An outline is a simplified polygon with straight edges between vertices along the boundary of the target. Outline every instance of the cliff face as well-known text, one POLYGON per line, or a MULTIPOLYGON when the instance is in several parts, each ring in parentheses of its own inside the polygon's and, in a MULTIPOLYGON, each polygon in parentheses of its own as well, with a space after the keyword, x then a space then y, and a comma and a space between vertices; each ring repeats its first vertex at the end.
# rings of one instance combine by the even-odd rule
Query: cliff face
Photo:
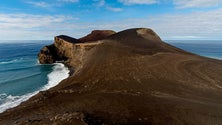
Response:
POLYGON ((57 62, 62 62, 69 66, 73 68, 75 67, 75 71, 77 71, 80 67, 81 69, 82 62, 84 58, 85 52, 90 50, 92 48, 101 43, 97 40, 103 39, 109 36, 114 34, 115 32, 111 30, 96 30, 94 31, 93 31, 88 35, 79 39, 72 38, 68 36, 63 35, 57 36, 54 38, 54 42, 52 45, 43 47, 38 55, 39 61, 42 64, 49 64, 57 62))
POLYGON ((103 124, 112 125, 114 124, 119 125, 168 125, 222 125, 222 118, 222 61, 199 56, 182 50, 163 42, 157 34, 150 29, 140 28, 127 30, 113 34, 103 39, 95 41, 82 42, 73 38, 72 42, 68 42, 64 38, 60 39, 56 38, 54 45, 56 55, 49 56, 53 54, 49 47, 45 48, 41 51, 46 58, 46 63, 51 63, 51 58, 62 59, 70 66, 75 68, 75 73, 68 78, 62 81, 59 85, 44 92, 41 92, 19 106, 0 115, 0 124, 61 124, 82 124, 99 125, 103 124))
POLYGON ((56 55, 55 47, 52 43, 52 45, 46 46, 41 49, 39 54, 38 55, 39 62, 42 64, 50 64, 56 62, 54 61, 58 59, 55 58, 57 54, 56 55))

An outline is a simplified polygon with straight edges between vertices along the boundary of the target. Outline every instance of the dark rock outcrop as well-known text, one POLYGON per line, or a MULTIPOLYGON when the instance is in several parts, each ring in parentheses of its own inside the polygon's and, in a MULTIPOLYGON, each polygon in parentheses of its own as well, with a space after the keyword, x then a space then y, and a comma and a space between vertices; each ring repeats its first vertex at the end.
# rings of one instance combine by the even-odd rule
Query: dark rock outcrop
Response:
MULTIPOLYGON (((56 52, 56 59, 60 59, 66 57, 65 62, 68 65, 75 68, 75 73, 55 87, 40 93, 23 103, 17 107, 0 114, 0 124, 60 124, 81 124, 100 125, 104 124, 111 125, 188 125, 222 125, 222 118, 222 61, 199 56, 182 50, 163 42, 157 34, 150 29, 142 28, 136 28, 123 31, 112 35, 98 41, 90 40, 89 42, 79 43, 68 42, 57 37, 54 44, 56 52)), ((46 54, 49 49, 45 49, 46 54)))
POLYGON ((42 64, 49 64, 57 62, 55 61, 60 61, 64 62, 67 61, 68 57, 72 57, 73 44, 78 43, 79 43, 77 39, 69 37, 70 36, 61 35, 60 36, 56 36, 54 39, 54 44, 47 46, 43 47, 38 55, 39 62, 42 64))
POLYGON ((72 67, 76 67, 75 71, 76 70, 80 67, 81 67, 82 62, 85 52, 88 51, 95 46, 101 43, 101 42, 97 41, 106 38, 114 34, 115 34, 115 32, 111 30, 94 30, 88 35, 79 39, 77 39, 67 36, 63 35, 57 36, 54 38, 54 42, 52 45, 43 47, 38 55, 39 61, 42 64, 49 64, 57 62, 63 62, 69 66, 72 67))
POLYGON ((55 62, 55 60, 58 60, 54 58, 58 56, 56 56, 55 46, 52 44, 53 45, 46 46, 41 49, 39 54, 38 55, 39 63, 44 64, 50 64, 55 62))

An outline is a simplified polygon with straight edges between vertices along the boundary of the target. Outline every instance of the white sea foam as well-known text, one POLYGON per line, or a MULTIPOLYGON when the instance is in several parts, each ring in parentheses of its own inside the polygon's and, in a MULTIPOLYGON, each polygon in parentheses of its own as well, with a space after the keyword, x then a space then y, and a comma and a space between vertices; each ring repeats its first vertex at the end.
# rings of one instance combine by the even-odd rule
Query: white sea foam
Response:
POLYGON ((34 93, 29 93, 25 95, 21 96, 17 96, 7 95, 7 97, 3 100, 1 105, 0 106, 0 113, 1 113, 10 108, 16 107, 17 106, 22 102, 27 100, 34 95, 38 93, 39 92, 32 92, 34 93))
POLYGON ((0 62, 0 64, 9 64, 17 62, 23 60, 23 58, 18 58, 20 59, 15 59, 7 61, 0 62))
POLYGON ((39 90, 32 93, 29 93, 25 95, 19 96, 6 95, 5 93, 0 94, 0 113, 1 113, 10 108, 16 107, 17 106, 22 102, 26 101, 27 100, 31 97, 38 93, 39 91, 43 91, 55 86, 64 79, 68 77, 69 76, 69 72, 68 68, 64 66, 64 65, 60 63, 56 63, 54 67, 53 65, 53 70, 52 72, 48 74, 48 83, 40 89, 39 90))
POLYGON ((210 57, 212 58, 220 60, 222 60, 222 58, 218 57, 210 57))
POLYGON ((48 84, 45 85, 42 90, 46 90, 50 88, 55 86, 64 79, 68 77, 69 76, 69 72, 68 68, 63 65, 65 64, 57 63, 56 64, 53 68, 53 72, 49 73, 48 76, 48 84))
POLYGON ((6 61, 0 62, 0 64, 8 64, 13 63, 19 60, 17 59, 13 59, 15 60, 6 61))

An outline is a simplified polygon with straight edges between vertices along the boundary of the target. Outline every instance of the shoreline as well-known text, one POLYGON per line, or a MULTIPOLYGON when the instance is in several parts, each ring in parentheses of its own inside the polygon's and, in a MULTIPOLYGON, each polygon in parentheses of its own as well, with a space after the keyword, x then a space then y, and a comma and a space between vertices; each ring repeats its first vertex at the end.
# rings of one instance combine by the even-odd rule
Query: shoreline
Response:
MULTIPOLYGON (((68 75, 66 78, 62 79, 54 85, 49 87, 45 88, 49 83, 49 79, 47 83, 48 84, 46 84, 40 89, 31 93, 28 93, 24 95, 21 95, 25 97, 19 99, 12 103, 17 103, 15 104, 14 105, 9 107, 10 108, 5 108, 4 111, 0 111, 0 114, 3 113, 8 110, 17 107, 15 106, 19 106, 22 103, 28 100, 39 93, 43 91, 47 91, 51 88, 58 86, 61 82, 61 81, 66 79, 74 75, 75 71, 73 66, 70 65, 65 62, 58 62, 51 64, 40 64, 39 61, 38 59, 38 64, 41 65, 52 65, 52 68, 56 66, 57 65, 61 65, 61 64, 65 66, 62 68, 67 69, 68 69, 68 72, 65 72, 69 74, 68 75)), ((203 57, 206 58, 220 60, 222 60, 222 58, 209 56, 202 55, 198 55, 203 57)), ((0 106, 0 108, 4 108, 4 106, 0 106)), ((53 72, 53 69, 52 72, 50 72, 47 76, 53 72)), ((14 97, 10 95, 9 95, 7 96, 14 97)), ((17 97, 16 95, 15 97, 17 97)))
MULTIPOLYGON (((33 92, 24 94, 25 95, 17 96, 7 95, 6 99, 7 98, 12 99, 11 101, 7 102, 4 103, 0 105, 0 114, 3 113, 8 110, 17 107, 15 106, 19 106, 22 103, 28 100, 39 93, 39 92, 46 91, 53 87, 57 86, 62 80, 66 79, 71 75, 69 75, 62 79, 58 79, 60 80, 56 81, 56 84, 54 83, 55 81, 51 82, 51 78, 53 74, 58 73, 58 72, 55 67, 57 66, 61 66, 61 67, 57 67, 58 69, 62 67, 62 71, 63 70, 67 70, 67 69, 69 70, 63 73, 69 74, 70 70, 69 69, 65 64, 61 63, 56 63, 52 64, 49 65, 52 65, 52 71, 49 73, 48 73, 46 77, 48 78, 47 84, 46 84, 37 90, 33 92)), ((56 78, 55 76, 53 79, 56 78)), ((45 65, 44 63, 43 65, 45 65)))
POLYGON ((75 71, 73 66, 69 65, 66 63, 62 62, 61 64, 62 64, 66 67, 68 68, 69 72, 69 76, 66 78, 68 78, 73 75, 74 75, 75 71))
MULTIPOLYGON (((71 64, 70 66, 67 62, 63 61, 59 61, 51 64, 40 64, 39 59, 37 59, 37 64, 40 65, 52 65, 53 68, 57 63, 58 65, 61 64, 65 66, 63 67, 68 69, 68 76, 66 78, 62 79, 54 85, 49 87, 45 88, 49 83, 49 79, 48 82, 47 84, 46 84, 40 89, 31 93, 27 93, 27 94, 21 96, 25 96, 30 95, 26 98, 24 99, 20 99, 23 101, 19 101, 18 99, 19 103, 12 106, 13 107, 8 108, 1 112, 0 110, 0 114, 8 110, 9 109, 13 108, 21 104, 21 103, 26 101, 40 92, 44 91, 48 91, 51 88, 58 86, 61 82, 61 81, 66 79, 74 75, 75 71, 74 69, 75 69, 71 64)), ((218 57, 209 56, 205 55, 201 55, 197 54, 197 55, 202 57, 211 59, 222 60, 222 58, 218 57)), ((50 72, 47 76, 47 78, 49 74, 53 72, 53 69, 52 72, 50 72)))
POLYGON ((160 124, 200 124, 205 123, 210 125, 212 122, 222 124, 221 114, 222 104, 221 98, 222 96, 221 83, 222 64, 221 60, 205 57, 182 50, 169 44, 164 43, 157 34, 150 29, 142 28, 135 28, 122 31, 100 41, 103 44, 84 44, 79 43, 74 45, 69 42, 64 41, 62 38, 56 37, 53 45, 42 48, 38 56, 41 63, 51 63, 62 60, 64 65, 68 68, 67 78, 48 90, 40 93, 17 107, 0 114, 0 124, 79 124, 151 124, 155 125, 160 124))

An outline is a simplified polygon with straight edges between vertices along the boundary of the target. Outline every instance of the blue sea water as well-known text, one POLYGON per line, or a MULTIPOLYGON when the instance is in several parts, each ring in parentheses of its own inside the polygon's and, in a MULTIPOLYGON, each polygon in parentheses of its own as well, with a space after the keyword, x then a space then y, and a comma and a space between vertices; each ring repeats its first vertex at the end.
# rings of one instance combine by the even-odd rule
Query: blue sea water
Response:
POLYGON ((0 43, 0 112, 2 112, 9 108, 16 106, 22 102, 26 100, 41 90, 45 90, 56 85, 64 78, 68 77, 68 70, 63 64, 43 65, 38 64, 37 55, 40 49, 44 46, 53 42, 51 41, 29 41, 29 43, 0 43))
POLYGON ((219 40, 169 40, 165 41, 172 45, 182 49, 199 55, 217 59, 222 60, 222 39, 221 41, 219 40))
MULTIPOLYGON (((5 43, 9 41, 0 41, 0 113, 4 111, 9 108, 14 107, 36 94, 40 91, 48 89, 56 85, 63 79, 68 78, 68 70, 63 64, 43 65, 38 64, 37 57, 39 50, 44 46, 53 42, 51 41, 29 41, 25 43, 13 43, 5 43)), ((168 40, 167 42, 175 46, 180 48, 203 56, 207 56, 213 58, 222 59, 222 41, 194 41, 168 40)))

